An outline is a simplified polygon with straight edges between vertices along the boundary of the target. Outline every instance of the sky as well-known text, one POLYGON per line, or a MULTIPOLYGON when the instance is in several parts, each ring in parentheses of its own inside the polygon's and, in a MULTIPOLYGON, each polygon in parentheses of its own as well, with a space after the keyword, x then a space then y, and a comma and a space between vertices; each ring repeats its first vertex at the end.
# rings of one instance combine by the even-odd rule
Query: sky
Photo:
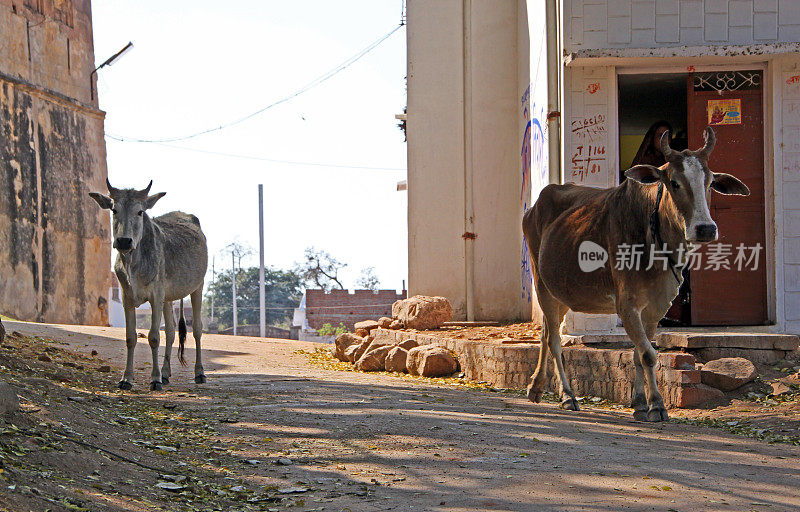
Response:
POLYGON ((254 254, 242 260, 242 266, 258 265, 258 184, 264 185, 265 265, 290 269, 309 246, 326 251, 348 266, 340 273, 345 287, 353 289, 363 267, 374 267, 382 288, 400 289, 407 274, 407 192, 396 190, 397 182, 406 179, 406 145, 394 117, 406 106, 406 35, 404 26, 365 56, 321 84, 242 123, 190 139, 165 143, 119 142, 109 136, 147 140, 181 137, 238 120, 294 93, 375 42, 401 24, 401 0, 259 0, 206 1, 202 0, 104 0, 92 3, 95 56, 98 65, 131 41, 135 46, 117 62, 98 71, 98 99, 104 111, 109 178, 113 186, 143 188, 153 179, 152 192, 168 192, 149 213, 154 216, 178 209, 198 216, 209 243, 209 276, 213 256, 217 271, 231 268, 231 255, 223 249, 233 241, 251 246, 254 254))

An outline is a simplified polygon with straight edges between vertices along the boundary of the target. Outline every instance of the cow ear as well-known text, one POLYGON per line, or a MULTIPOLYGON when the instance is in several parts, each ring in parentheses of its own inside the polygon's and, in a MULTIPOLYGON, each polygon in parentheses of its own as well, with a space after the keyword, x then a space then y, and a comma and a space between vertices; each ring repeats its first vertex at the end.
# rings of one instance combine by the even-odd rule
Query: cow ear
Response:
POLYGON ((101 208, 106 209, 113 209, 113 200, 109 197, 105 195, 99 193, 93 192, 89 192, 89 196, 95 200, 101 208))
POLYGON ((662 171, 657 167, 650 165, 637 165, 624 172, 626 177, 643 184, 651 184, 660 181, 662 171))
POLYGON ((145 201, 145 209, 149 209, 152 208, 159 199, 166 195, 166 192, 162 192, 147 197, 145 201))
POLYGON ((725 173, 713 173, 713 179, 710 186, 714 190, 720 193, 728 195, 735 195, 750 196, 750 189, 741 181, 732 175, 725 173))

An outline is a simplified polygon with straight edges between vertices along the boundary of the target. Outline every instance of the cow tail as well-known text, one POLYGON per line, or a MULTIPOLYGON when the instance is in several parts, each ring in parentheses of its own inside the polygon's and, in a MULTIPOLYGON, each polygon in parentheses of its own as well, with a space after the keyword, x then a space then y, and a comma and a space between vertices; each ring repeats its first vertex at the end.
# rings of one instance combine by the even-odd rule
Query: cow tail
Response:
POLYGON ((184 316, 184 299, 182 298, 180 302, 180 316, 178 324, 178 331, 179 345, 178 354, 179 360, 182 366, 186 366, 187 364, 184 356, 185 348, 185 343, 187 335, 187 329, 186 322, 184 316))

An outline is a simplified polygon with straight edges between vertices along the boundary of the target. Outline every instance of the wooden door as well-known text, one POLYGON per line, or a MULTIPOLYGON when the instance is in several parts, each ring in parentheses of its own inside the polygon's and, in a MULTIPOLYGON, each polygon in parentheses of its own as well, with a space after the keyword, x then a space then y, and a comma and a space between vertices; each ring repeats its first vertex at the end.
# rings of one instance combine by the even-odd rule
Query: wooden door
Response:
POLYGON ((720 247, 707 245, 702 249, 702 269, 691 271, 691 325, 756 325, 768 323, 767 304, 765 213, 763 99, 761 71, 694 73, 688 77, 688 133, 690 149, 702 148, 704 127, 712 125, 718 142, 708 162, 712 172, 724 172, 734 175, 748 186, 752 194, 748 197, 711 193, 711 214, 718 227, 720 247), (731 253, 728 259, 729 267, 709 265, 711 252, 724 255, 729 249, 731 253), (754 251, 758 252, 758 261, 736 261, 736 256, 754 257, 754 251), (737 250, 741 243, 745 251, 737 250))

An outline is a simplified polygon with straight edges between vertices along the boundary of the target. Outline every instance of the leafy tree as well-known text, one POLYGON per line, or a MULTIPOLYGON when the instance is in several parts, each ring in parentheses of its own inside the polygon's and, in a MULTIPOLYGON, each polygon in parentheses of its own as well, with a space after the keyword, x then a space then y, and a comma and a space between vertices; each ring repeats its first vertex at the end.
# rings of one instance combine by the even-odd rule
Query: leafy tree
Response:
MULTIPOLYGON (((290 323, 294 308, 298 306, 302 295, 302 277, 295 272, 266 267, 265 272, 265 289, 266 321, 267 325, 284 326, 290 323)), ((245 269, 237 270, 237 315, 239 324, 259 324, 259 270, 257 266, 245 269)), ((215 319, 223 329, 232 326, 232 297, 231 282, 232 270, 218 273, 215 281, 210 285, 206 298, 208 304, 213 294, 215 309, 215 319)), ((207 306, 204 311, 210 311, 207 306)))
POLYGON ((337 336, 346 332, 347 332, 347 328, 344 324, 340 322, 338 326, 333 326, 329 323, 325 323, 321 328, 317 329, 317 334, 323 336, 337 336))
POLYGON ((378 290, 380 283, 379 278, 375 275, 375 271, 374 267, 370 266, 362 269, 360 277, 356 281, 356 285, 359 289, 378 290))
POLYGON ((305 249, 304 260, 296 265, 294 272, 300 275, 304 284, 308 287, 320 288, 328 291, 334 288, 345 289, 338 277, 338 271, 348 265, 338 261, 325 251, 317 250, 313 247, 305 249))

